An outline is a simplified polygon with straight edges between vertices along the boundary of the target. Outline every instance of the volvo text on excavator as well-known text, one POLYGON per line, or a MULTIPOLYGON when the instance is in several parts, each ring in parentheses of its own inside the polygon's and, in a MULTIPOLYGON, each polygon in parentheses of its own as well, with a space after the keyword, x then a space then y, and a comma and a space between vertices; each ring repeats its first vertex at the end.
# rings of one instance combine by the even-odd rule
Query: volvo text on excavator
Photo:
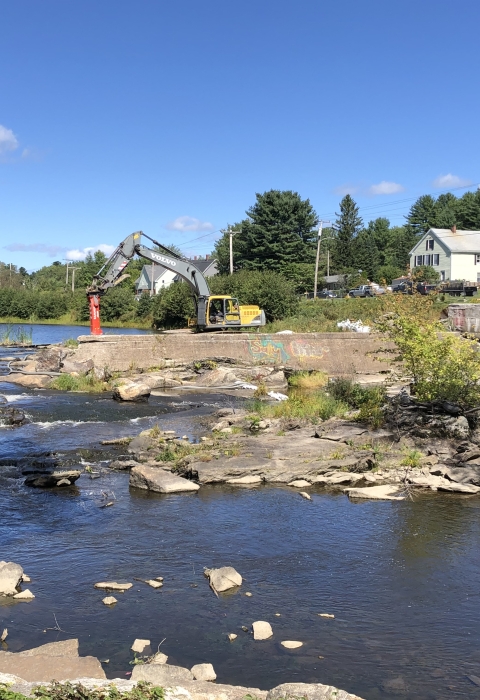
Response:
POLYGON ((176 273, 181 278, 191 285, 196 307, 196 318, 189 320, 189 325, 201 331, 235 329, 248 327, 255 328, 265 325, 265 312, 255 305, 239 305, 238 300, 228 295, 212 295, 205 277, 193 264, 140 231, 128 236, 117 248, 94 278, 92 284, 87 290, 90 312, 90 332, 94 335, 102 334, 100 323, 100 297, 107 292, 109 288, 116 286, 128 276, 125 269, 136 254, 137 255, 176 273), (143 245, 141 241, 142 236, 150 240, 158 249, 153 250, 143 245))

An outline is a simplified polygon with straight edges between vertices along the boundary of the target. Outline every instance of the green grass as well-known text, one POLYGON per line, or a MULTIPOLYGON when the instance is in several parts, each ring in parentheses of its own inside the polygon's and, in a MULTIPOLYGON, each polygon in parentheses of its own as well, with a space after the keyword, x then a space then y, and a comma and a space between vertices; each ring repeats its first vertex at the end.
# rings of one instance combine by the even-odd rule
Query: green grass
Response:
POLYGON ((73 338, 69 338, 64 341, 63 342, 63 346, 69 348, 77 348, 79 345, 79 341, 73 338))
POLYGON ((349 409, 347 404, 332 397, 323 392, 313 394, 291 395, 288 400, 283 401, 273 404, 260 401, 254 401, 250 408, 253 415, 251 417, 253 422, 266 418, 303 419, 314 422, 319 419, 326 420, 334 416, 343 416, 349 409))
POLYGON ((73 376, 69 374, 61 374, 53 379, 49 387, 50 388, 62 391, 71 391, 89 393, 98 393, 110 390, 112 387, 107 383, 97 379, 92 375, 85 375, 73 376))
POLYGON ((288 379, 289 386, 297 388, 308 389, 317 389, 325 386, 328 382, 328 376, 325 372, 319 371, 309 371, 305 370, 303 371, 294 372, 288 379))
MULTIPOLYGON (((360 320, 369 325, 386 312, 390 310, 392 296, 399 297, 404 295, 388 295, 371 298, 353 298, 302 300, 295 316, 289 317, 269 323, 265 326, 265 332, 272 333, 287 329, 296 332, 339 332, 336 322, 348 319, 353 321, 360 320)), ((431 320, 438 319, 450 303, 478 303, 478 297, 462 298, 445 296, 445 301, 440 300, 442 295, 438 295, 433 303, 429 307, 427 312, 431 320)), ((407 303, 414 298, 408 296, 407 303)), ((420 298, 426 301, 427 297, 420 298)))
POLYGON ((32 346, 32 329, 26 329, 22 326, 14 327, 9 323, 6 328, 0 334, 0 346, 32 346))

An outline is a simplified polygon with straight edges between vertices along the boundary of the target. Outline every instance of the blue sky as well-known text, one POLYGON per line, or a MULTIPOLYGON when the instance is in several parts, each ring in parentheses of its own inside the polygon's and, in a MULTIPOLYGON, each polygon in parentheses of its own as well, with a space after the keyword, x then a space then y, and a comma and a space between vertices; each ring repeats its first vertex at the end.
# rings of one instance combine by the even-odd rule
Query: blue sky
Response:
POLYGON ((175 242, 189 255, 210 253, 219 229, 241 219, 259 191, 290 188, 309 198, 320 216, 332 219, 342 194, 351 191, 366 220, 384 214, 398 225, 416 196, 479 184, 479 48, 480 4, 474 1, 388 0, 295 0, 175 0, 1 0, 0 53, 3 68, 0 95, 0 260, 33 269, 66 257, 79 259, 88 248, 113 246, 138 228, 166 243, 175 242))

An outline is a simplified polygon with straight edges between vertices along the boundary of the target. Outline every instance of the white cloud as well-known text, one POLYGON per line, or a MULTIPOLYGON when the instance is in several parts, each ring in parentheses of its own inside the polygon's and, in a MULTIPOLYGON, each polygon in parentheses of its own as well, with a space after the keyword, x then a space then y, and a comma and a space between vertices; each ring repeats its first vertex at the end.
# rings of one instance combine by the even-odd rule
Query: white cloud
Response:
POLYGON ((389 195, 399 193, 405 190, 404 186, 398 183, 387 181, 381 181, 380 183, 372 185, 368 188, 367 193, 372 196, 383 195, 389 195))
POLYGON ((72 261, 79 261, 84 260, 89 254, 92 255, 97 251, 101 251, 108 257, 112 254, 116 247, 111 245, 105 244, 101 244, 96 246, 90 247, 86 247, 82 249, 73 249, 66 252, 65 258, 72 261))
POLYGON ((17 149, 19 145, 18 141, 12 130, 0 125, 0 155, 2 155, 17 149))
POLYGON ((433 182, 433 186, 437 188, 442 189, 461 187, 465 187, 473 184, 472 181, 449 173, 449 174, 438 176, 433 182))
POLYGON ((209 222, 203 222, 196 218, 188 216, 181 216, 165 225, 168 230, 183 232, 214 231, 214 226, 209 222))

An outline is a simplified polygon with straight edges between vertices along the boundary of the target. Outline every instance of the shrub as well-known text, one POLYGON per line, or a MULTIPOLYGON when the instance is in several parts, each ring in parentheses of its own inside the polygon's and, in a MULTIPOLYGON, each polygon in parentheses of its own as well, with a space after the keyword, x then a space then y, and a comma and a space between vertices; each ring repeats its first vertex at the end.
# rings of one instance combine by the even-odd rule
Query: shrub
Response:
POLYGON ((288 379, 288 384, 292 387, 307 389, 317 389, 326 385, 328 381, 328 376, 326 373, 319 371, 305 371, 294 372, 288 379))
POLYGON ((190 317, 194 316, 195 312, 191 289, 187 283, 184 282, 172 283, 168 288, 162 290, 158 295, 153 298, 152 309, 154 324, 156 328, 178 328, 185 327, 190 317))
POLYGON ((397 374, 400 378, 410 380, 412 384, 412 391, 421 402, 446 401, 454 403, 466 409, 480 404, 480 353, 477 341, 465 339, 458 335, 445 332, 440 323, 406 313, 402 308, 397 308, 397 313, 378 322, 378 326, 395 344, 398 349, 398 355, 395 360, 398 369, 397 374))

